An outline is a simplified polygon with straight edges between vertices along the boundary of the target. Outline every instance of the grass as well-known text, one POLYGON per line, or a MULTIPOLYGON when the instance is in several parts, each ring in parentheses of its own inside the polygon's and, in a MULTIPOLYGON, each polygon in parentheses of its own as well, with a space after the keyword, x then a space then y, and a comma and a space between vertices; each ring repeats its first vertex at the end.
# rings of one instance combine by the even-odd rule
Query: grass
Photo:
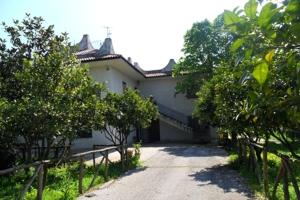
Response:
MULTIPOLYGON (((250 186, 253 191, 255 192, 255 196, 259 199, 265 199, 264 195, 263 194, 263 185, 262 183, 260 184, 257 179, 254 173, 254 172, 249 169, 248 164, 240 164, 238 160, 238 156, 236 151, 229 151, 229 160, 230 166, 234 169, 239 171, 240 175, 244 177, 250 186)), ((274 154, 268 153, 268 169, 269 183, 270 193, 272 193, 276 177, 279 171, 281 159, 274 154)), ((300 185, 300 165, 295 163, 291 163, 294 174, 296 177, 298 184, 299 187, 300 185)), ((284 199, 284 195, 282 187, 282 181, 281 181, 278 187, 275 198, 270 197, 270 199, 279 200, 284 199)), ((297 199, 296 196, 294 189, 292 186, 291 181, 289 184, 290 199, 297 199)), ((285 153, 288 154, 286 149, 282 148, 280 145, 274 144, 273 143, 273 148, 281 152, 281 153, 285 153)))
MULTIPOLYGON (((65 166, 53 167, 48 169, 46 186, 43 193, 43 199, 48 200, 72 200, 79 196, 78 189, 78 181, 79 163, 75 162, 65 166)), ((30 178, 33 174, 34 170, 35 169, 31 168, 27 175, 24 171, 19 171, 13 175, 0 177, 0 200, 6 200, 17 199, 21 191, 26 183, 30 178)), ((122 172, 121 162, 117 162, 109 165, 108 174, 108 180, 115 179, 122 175, 123 171, 122 172)), ((93 178, 95 168, 91 167, 85 167, 84 173, 83 184, 84 191, 86 191, 89 185, 93 178)), ((36 199, 36 192, 37 194, 36 185, 36 180, 30 188, 25 197, 25 200, 32 200, 36 199)), ((98 186, 105 182, 104 177, 104 166, 102 165, 97 173, 98 175, 93 185, 98 186)), ((129 164, 128 168, 131 169, 141 166, 140 165, 139 159, 134 156, 129 160, 129 164)))

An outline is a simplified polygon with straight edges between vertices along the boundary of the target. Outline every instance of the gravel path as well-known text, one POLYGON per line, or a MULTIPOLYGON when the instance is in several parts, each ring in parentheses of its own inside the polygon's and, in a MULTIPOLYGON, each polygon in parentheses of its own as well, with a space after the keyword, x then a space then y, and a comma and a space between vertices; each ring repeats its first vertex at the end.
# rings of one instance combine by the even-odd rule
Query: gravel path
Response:
POLYGON ((226 167, 227 155, 225 151, 216 147, 184 145, 164 145, 155 147, 146 147, 142 148, 142 160, 144 160, 144 168, 130 171, 116 181, 108 183, 99 189, 79 198, 81 200, 99 199, 104 200, 191 200, 237 200, 252 199, 251 193, 241 177, 234 171, 226 167))

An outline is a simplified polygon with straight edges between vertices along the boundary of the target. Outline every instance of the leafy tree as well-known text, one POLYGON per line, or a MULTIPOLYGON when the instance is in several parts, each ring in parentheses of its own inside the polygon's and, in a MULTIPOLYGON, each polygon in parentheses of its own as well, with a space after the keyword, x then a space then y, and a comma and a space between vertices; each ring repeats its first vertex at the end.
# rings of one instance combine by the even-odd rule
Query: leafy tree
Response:
POLYGON ((184 38, 184 46, 183 50, 184 56, 175 67, 173 72, 173 76, 182 78, 182 81, 178 82, 176 88, 177 92, 192 94, 192 95, 196 93, 200 88, 204 81, 210 79, 212 75, 214 69, 220 62, 220 61, 228 56, 228 49, 230 45, 230 41, 232 36, 226 33, 221 31, 223 26, 223 15, 220 15, 212 24, 207 20, 193 24, 192 28, 188 30, 184 38))
POLYGON ((153 103, 150 98, 143 99, 137 91, 127 88, 123 94, 111 93, 110 91, 104 99, 107 105, 109 106, 105 114, 106 121, 106 125, 104 131, 105 137, 115 145, 122 145, 127 143, 127 139, 129 135, 136 127, 140 127, 145 128, 149 126, 153 120, 157 118, 158 113, 157 108, 153 103))
POLYGON ((245 71, 249 71, 241 78, 248 77, 256 81, 247 81, 246 83, 250 88, 248 93, 247 104, 250 109, 245 112, 246 116, 250 116, 255 119, 254 126, 259 128, 264 135, 262 137, 267 141, 270 136, 277 138, 281 143, 285 145, 290 149, 293 156, 298 157, 293 151, 290 145, 288 132, 299 129, 299 102, 300 87, 299 70, 300 64, 299 60, 300 40, 299 30, 300 24, 300 2, 296 0, 286 1, 281 5, 270 2, 265 4, 259 14, 257 11, 258 3, 254 0, 249 0, 242 11, 240 16, 235 12, 226 11, 224 15, 225 25, 238 36, 232 45, 232 53, 241 52, 240 65, 245 65, 245 71))
POLYGON ((27 152, 27 162, 31 162, 31 149, 33 145, 44 145, 48 147, 44 154, 44 159, 48 155, 51 147, 60 140, 63 145, 66 141, 72 141, 80 130, 87 128, 97 127, 98 128, 104 125, 104 107, 101 97, 101 91, 104 89, 102 85, 96 84, 88 74, 88 69, 81 66, 70 52, 70 47, 66 34, 58 35, 54 35, 54 26, 44 27, 42 23, 44 19, 37 17, 31 17, 28 13, 22 22, 15 20, 13 26, 4 25, 4 29, 10 38, 10 45, 6 45, 5 40, 1 39, 0 44, 0 126, 0 136, 1 146, 9 149, 13 149, 17 138, 20 137, 24 139, 27 152))
POLYGON ((222 59, 213 71, 212 76, 203 86, 198 93, 199 98, 195 112, 196 116, 203 120, 210 121, 232 133, 236 131, 240 135, 247 137, 254 142, 263 139, 267 144, 270 137, 273 136, 284 145, 289 148, 293 156, 299 158, 299 156, 293 150, 289 134, 293 130, 299 130, 300 76, 300 50, 299 31, 300 19, 299 15, 300 11, 300 3, 296 0, 284 1, 283 4, 277 4, 270 2, 264 4, 258 13, 259 3, 254 0, 249 0, 242 10, 224 11, 224 22, 225 26, 222 31, 233 36, 229 50, 230 56, 222 59), (206 112, 211 113, 206 116, 206 112))

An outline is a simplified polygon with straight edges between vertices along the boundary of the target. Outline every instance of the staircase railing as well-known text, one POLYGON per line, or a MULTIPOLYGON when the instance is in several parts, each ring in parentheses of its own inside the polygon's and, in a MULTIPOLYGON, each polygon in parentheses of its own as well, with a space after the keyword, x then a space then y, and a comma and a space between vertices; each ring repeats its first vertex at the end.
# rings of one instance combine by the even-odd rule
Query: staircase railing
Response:
POLYGON ((167 107, 161 104, 157 103, 158 109, 160 114, 166 118, 170 119, 172 121, 178 126, 180 126, 180 128, 188 132, 193 132, 193 130, 192 128, 188 126, 188 116, 182 113, 167 107))

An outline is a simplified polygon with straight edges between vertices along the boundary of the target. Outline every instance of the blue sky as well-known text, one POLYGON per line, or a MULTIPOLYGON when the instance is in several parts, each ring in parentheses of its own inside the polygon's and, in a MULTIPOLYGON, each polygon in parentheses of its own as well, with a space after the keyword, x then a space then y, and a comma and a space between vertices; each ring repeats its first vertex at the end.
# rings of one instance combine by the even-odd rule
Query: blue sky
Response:
MULTIPOLYGON (((206 19, 212 20, 226 9, 231 10, 236 7, 245 5, 246 0, 148 0, 150 1, 134 0, 33 0, 0 0, 0 22, 12 23, 12 19, 22 19, 26 12, 30 13, 34 16, 43 16, 47 25, 54 24, 57 33, 64 32, 68 32, 70 37, 70 42, 79 42, 83 34, 89 34, 95 48, 99 48, 100 42, 104 40, 106 36, 106 31, 105 26, 111 27, 111 36, 116 53, 122 54, 125 57, 130 56, 134 62, 138 62, 143 69, 158 69, 164 67, 170 58, 177 60, 182 56, 181 50, 183 46, 183 38, 186 31, 191 27, 194 22, 200 21, 206 19)), ((4 37, 2 29, 0 31, 0 38, 4 37)))

